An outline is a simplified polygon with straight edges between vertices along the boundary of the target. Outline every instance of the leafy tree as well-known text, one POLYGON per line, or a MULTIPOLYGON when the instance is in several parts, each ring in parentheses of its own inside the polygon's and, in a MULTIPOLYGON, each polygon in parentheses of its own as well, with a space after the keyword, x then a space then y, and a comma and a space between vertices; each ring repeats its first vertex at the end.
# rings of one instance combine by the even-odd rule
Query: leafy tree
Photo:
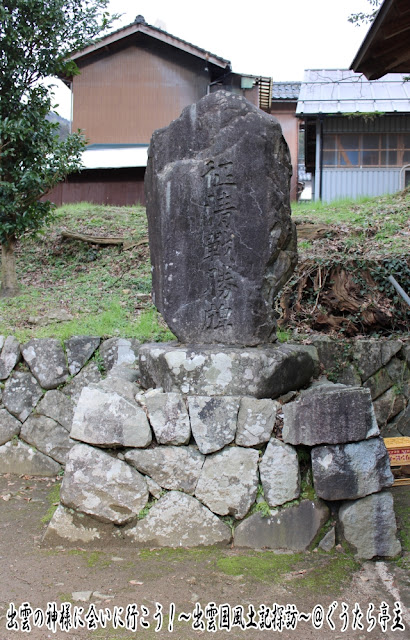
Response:
POLYGON ((78 72, 76 65, 66 57, 70 52, 83 48, 107 30, 116 16, 109 17, 106 11, 109 0, 0 0, 0 241, 2 252, 2 267, 0 296, 12 296, 18 292, 14 253, 16 242, 23 234, 36 233, 53 218, 53 204, 40 200, 64 177, 81 166, 80 156, 85 142, 80 132, 71 134, 63 141, 58 138, 58 124, 45 118, 53 107, 53 96, 41 82, 47 76, 70 76, 78 72))
POLYGON ((383 0, 367 0, 373 9, 367 13, 362 12, 354 13, 349 16, 348 21, 358 26, 369 23, 373 22, 374 19, 383 0))

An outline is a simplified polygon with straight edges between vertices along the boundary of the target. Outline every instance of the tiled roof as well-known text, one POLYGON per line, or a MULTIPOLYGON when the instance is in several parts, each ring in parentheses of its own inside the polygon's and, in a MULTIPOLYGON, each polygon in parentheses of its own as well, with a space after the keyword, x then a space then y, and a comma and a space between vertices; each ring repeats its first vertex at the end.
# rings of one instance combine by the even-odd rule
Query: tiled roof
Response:
POLYGON ((301 85, 301 82, 273 82, 272 95, 272 100, 294 100, 294 101, 298 99, 301 85))
POLYGON ((144 33, 151 36, 203 58, 223 68, 231 66, 230 61, 225 59, 184 40, 150 24, 146 23, 142 16, 138 16, 134 22, 110 33, 103 37, 95 43, 78 52, 74 52, 70 57, 75 60, 83 57, 115 41, 117 41, 139 32, 144 33))

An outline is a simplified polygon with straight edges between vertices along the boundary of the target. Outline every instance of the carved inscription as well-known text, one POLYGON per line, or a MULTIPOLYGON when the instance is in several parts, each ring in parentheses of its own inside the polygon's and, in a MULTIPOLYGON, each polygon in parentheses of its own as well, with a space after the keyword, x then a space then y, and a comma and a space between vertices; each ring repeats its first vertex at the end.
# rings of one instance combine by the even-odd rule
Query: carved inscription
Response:
POLYGON ((232 218, 237 209, 237 186, 234 180, 232 169, 233 162, 228 161, 224 162, 211 159, 206 164, 206 169, 202 176, 205 181, 206 191, 206 201, 202 220, 203 242, 205 253, 203 260, 203 267, 207 277, 207 284, 204 297, 205 301, 203 329, 218 329, 232 326, 231 319, 233 303, 233 291, 235 287, 233 250, 234 234, 232 218))

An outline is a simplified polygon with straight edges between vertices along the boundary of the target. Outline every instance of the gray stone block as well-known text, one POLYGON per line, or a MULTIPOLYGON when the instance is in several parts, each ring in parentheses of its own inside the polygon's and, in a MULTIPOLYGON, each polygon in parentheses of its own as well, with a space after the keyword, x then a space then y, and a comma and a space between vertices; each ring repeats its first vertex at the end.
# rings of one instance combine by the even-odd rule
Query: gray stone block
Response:
POLYGON ((76 441, 70 439, 67 430, 54 420, 45 416, 39 415, 31 415, 23 424, 20 435, 21 439, 33 446, 40 451, 60 463, 65 464, 70 450, 76 441))
POLYGON ((368 339, 355 342, 354 347, 353 357, 356 362, 363 381, 367 380, 371 376, 382 367, 386 365, 401 349, 404 344, 399 340, 392 340, 368 339))
POLYGON ((319 501, 302 500, 299 504, 285 508, 272 511, 270 516, 265 518, 259 513, 255 513, 248 517, 235 528, 234 535, 234 546, 239 547, 277 549, 288 550, 300 552, 308 549, 316 536, 329 517, 329 510, 323 502, 319 501))
POLYGON ((135 364, 138 359, 139 341, 135 339, 115 338, 110 338, 103 342, 100 347, 99 352, 104 364, 105 370, 108 371, 116 365, 126 365, 131 366, 135 364))
POLYGON ((377 556, 386 557, 395 557, 401 552, 401 545, 396 536, 397 530, 392 495, 388 491, 383 491, 352 502, 348 502, 342 505, 339 511, 339 519, 342 525, 345 539, 355 547, 357 556, 364 559, 370 559, 377 556))
POLYGON ((358 441, 378 435, 379 431, 374 413, 369 389, 355 387, 344 387, 340 385, 321 385, 309 389, 301 394, 298 400, 287 404, 283 406, 284 422, 282 434, 284 442, 295 445, 301 444, 310 446, 323 443, 334 444, 358 441))
POLYGON ((75 376, 84 366, 99 346, 101 339, 95 336, 74 336, 64 342, 67 355, 68 366, 70 375, 75 376))
POLYGON ((191 431, 189 416, 182 395, 174 392, 166 393, 156 389, 145 394, 145 404, 147 408, 149 421, 154 432, 158 444, 181 445, 186 444, 190 441, 191 431))
POLYGON ((8 411, 21 422, 24 422, 33 410, 44 393, 36 380, 30 373, 25 372, 15 371, 7 381, 2 396, 2 402, 8 411))
POLYGON ((318 547, 322 550, 327 552, 332 550, 335 546, 336 540, 336 536, 335 527, 332 527, 325 535, 319 543, 318 547))
POLYGON ((133 526, 124 530, 124 536, 139 546, 160 547, 171 547, 175 548, 217 545, 227 545, 231 539, 231 529, 209 510, 193 497, 180 492, 171 491, 154 504, 146 517, 133 526))
POLYGON ((202 454, 207 454, 212 453, 221 449, 226 445, 233 442, 236 433, 237 419, 240 401, 239 397, 226 396, 218 397, 196 396, 190 396, 188 399, 188 404, 191 427, 193 436, 198 447, 202 454))
POLYGON ((140 361, 141 383, 144 388, 160 387, 166 392, 172 391, 192 395, 226 395, 251 396, 259 398, 275 398, 292 390, 303 388, 318 371, 318 361, 316 349, 312 346, 287 344, 265 345, 258 348, 240 348, 219 346, 215 347, 199 345, 189 346, 180 346, 175 343, 155 344, 141 345, 140 352, 140 361))
POLYGON ((4 408, 0 407, 0 445, 4 444, 20 433, 21 425, 20 421, 13 416, 4 408))
POLYGON ((190 494, 194 493, 204 462, 205 458, 195 447, 160 446, 143 450, 136 450, 130 451, 125 454, 125 460, 138 470, 151 478, 163 488, 169 490, 180 490, 190 494))
POLYGON ((4 380, 7 379, 18 362, 21 358, 20 345, 17 339, 12 336, 7 337, 4 339, 1 335, 2 340, 0 348, 0 380, 4 380))
MULTIPOLYGON (((389 427, 390 426, 398 432, 398 436, 403 436, 410 437, 410 403, 395 419, 393 422, 389 423, 389 427)), ((383 430, 381 434, 385 437, 389 437, 384 435, 383 430)))
POLYGON ((282 442, 276 439, 272 439, 268 444, 259 466, 259 471, 265 499, 271 508, 277 506, 295 499, 299 497, 300 489, 300 474, 297 453, 293 447, 282 442))
POLYGON ((365 441, 343 445, 331 445, 314 447, 311 453, 313 478, 315 490, 318 496, 328 501, 337 500, 356 499, 377 492, 392 485, 394 480, 390 467, 389 457, 382 438, 373 438, 365 441))
POLYGON ((43 537, 42 543, 46 546, 52 546, 77 547, 90 546, 94 549, 99 547, 105 549, 109 546, 122 545, 123 541, 120 531, 115 525, 101 522, 91 517, 67 508, 60 504, 57 508, 49 524, 43 537))
POLYGON ((36 407, 36 413, 49 417, 57 422, 69 432, 71 430, 75 406, 73 400, 59 390, 49 390, 36 407))
POLYGON ((276 325, 273 300, 292 273, 297 262, 295 226, 291 220, 289 197, 290 157, 278 121, 244 99, 231 93, 219 91, 206 96, 197 103, 185 108, 180 117, 166 128, 155 131, 151 140, 145 182, 153 282, 153 300, 173 333, 183 342, 255 345, 272 341, 276 325))
POLYGON ((261 445, 269 441, 274 427, 277 409, 280 405, 276 402, 270 399, 258 399, 250 397, 242 397, 241 400, 237 423, 237 428, 235 441, 238 446, 252 447, 261 445))
POLYGON ((70 397, 76 405, 83 389, 84 388, 92 384, 96 384, 100 382, 102 378, 102 374, 97 365, 94 361, 90 361, 75 377, 62 388, 62 392, 70 397))
POLYGON ((375 400, 373 404, 377 422, 380 428, 388 423, 390 421, 404 409, 406 405, 406 398, 394 387, 392 387, 382 395, 375 400))
POLYGON ((221 515, 231 515, 238 519, 243 518, 248 512, 256 497, 258 482, 258 474, 257 469, 259 454, 256 450, 237 447, 226 447, 223 451, 207 456, 195 491, 195 496, 215 513, 221 515))
POLYGON ((26 475, 44 477, 55 477, 63 468, 54 460, 25 443, 12 440, 0 447, 0 474, 4 474, 8 473, 18 475, 26 475))
POLYGON ((82 444, 77 444, 71 450, 69 454, 61 490, 60 498, 63 505, 91 516, 101 521, 121 525, 131 521, 146 506, 148 499, 148 490, 144 477, 136 470, 126 463, 101 450, 82 444))
POLYGON ((57 387, 67 381, 69 374, 67 366, 65 354, 61 344, 57 339, 48 338, 46 339, 33 339, 20 347, 23 357, 31 372, 43 389, 49 390, 57 387))
POLYGON ((104 390, 95 385, 83 389, 75 410, 70 436, 77 440, 102 447, 146 447, 151 443, 152 435, 145 412, 135 403, 129 401, 117 393, 104 390))

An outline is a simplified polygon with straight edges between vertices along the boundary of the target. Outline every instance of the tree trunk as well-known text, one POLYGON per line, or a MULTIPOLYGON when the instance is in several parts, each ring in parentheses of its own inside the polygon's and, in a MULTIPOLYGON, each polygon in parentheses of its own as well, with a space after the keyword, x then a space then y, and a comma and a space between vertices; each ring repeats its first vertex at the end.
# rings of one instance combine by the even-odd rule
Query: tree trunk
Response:
POLYGON ((2 251, 1 272, 1 278, 0 297, 12 297, 17 295, 20 289, 17 280, 16 270, 15 251, 16 240, 13 236, 7 244, 2 244, 1 247, 2 251))

